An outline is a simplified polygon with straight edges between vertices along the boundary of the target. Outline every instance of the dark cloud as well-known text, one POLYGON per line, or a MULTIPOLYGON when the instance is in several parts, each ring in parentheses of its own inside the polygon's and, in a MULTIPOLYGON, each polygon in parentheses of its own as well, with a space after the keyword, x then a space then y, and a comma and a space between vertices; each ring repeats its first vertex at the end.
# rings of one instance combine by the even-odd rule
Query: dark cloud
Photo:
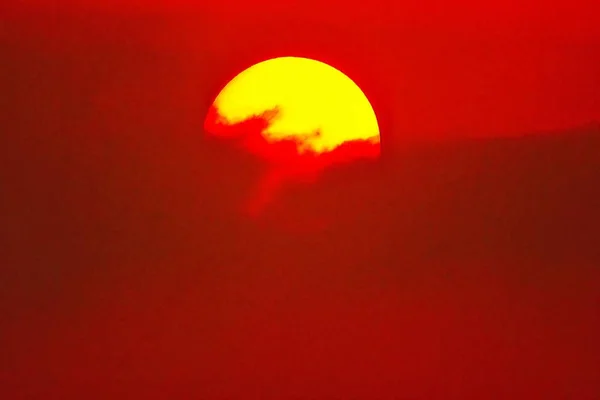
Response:
POLYGON ((295 182, 315 182, 324 170, 333 166, 346 164, 363 159, 377 159, 380 154, 380 145, 379 140, 353 140, 345 142, 335 148, 321 152, 314 151, 307 142, 311 137, 321 135, 319 131, 312 133, 300 133, 290 132, 283 138, 274 140, 264 133, 271 123, 279 117, 280 113, 279 108, 268 110, 235 123, 228 121, 213 104, 208 110, 204 126, 207 134, 229 142, 237 148, 252 153, 267 165, 267 170, 254 190, 254 194, 248 201, 245 208, 248 215, 259 217, 267 205, 275 200, 278 193, 283 185, 295 182))

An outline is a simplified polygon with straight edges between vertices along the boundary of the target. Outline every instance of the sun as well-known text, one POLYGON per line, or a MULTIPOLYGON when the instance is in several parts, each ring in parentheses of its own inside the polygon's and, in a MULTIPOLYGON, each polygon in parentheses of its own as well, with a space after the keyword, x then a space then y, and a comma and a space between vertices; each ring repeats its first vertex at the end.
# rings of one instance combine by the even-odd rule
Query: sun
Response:
POLYGON ((325 169, 334 165, 345 164, 361 159, 377 159, 380 155, 380 134, 375 112, 362 90, 344 73, 320 61, 298 57, 281 57, 264 61, 252 66, 235 76, 220 92, 209 109, 204 126, 207 133, 222 139, 226 139, 267 161, 269 165, 245 207, 250 216, 259 216, 285 184, 291 182, 314 182, 325 169))
POLYGON ((289 160, 308 155, 313 156, 343 154, 345 158, 370 157, 379 155, 380 135, 376 115, 365 94, 347 75, 322 62, 302 57, 280 57, 258 63, 240 73, 223 88, 214 101, 205 122, 205 130, 213 135, 241 140, 248 149, 273 161, 289 160))

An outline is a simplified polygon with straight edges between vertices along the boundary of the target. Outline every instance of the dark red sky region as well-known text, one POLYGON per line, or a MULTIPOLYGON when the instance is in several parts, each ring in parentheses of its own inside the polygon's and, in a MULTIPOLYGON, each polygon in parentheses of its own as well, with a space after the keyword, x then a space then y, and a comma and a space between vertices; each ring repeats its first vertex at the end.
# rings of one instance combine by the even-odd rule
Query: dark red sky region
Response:
MULTIPOLYGON (((0 400, 40 399, 364 400, 600 400, 600 14, 596 0, 426 1, 256 0, 252 1, 130 0, 0 0, 0 400), (381 158, 321 168, 323 159, 311 159, 314 175, 301 168, 274 169, 257 156, 206 134, 203 125, 211 104, 223 86, 244 69, 265 59, 288 55, 316 58, 340 70, 358 84, 375 108, 381 132, 381 158)), ((275 152, 262 144, 254 150, 275 152)))

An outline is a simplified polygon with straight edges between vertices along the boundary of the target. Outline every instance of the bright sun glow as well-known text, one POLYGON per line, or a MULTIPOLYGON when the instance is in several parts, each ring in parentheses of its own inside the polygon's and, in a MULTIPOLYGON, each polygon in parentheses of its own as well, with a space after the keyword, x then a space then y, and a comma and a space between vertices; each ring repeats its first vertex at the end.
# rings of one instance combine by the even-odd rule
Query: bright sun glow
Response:
POLYGON ((233 141, 237 145, 267 161, 271 167, 267 169, 258 186, 246 205, 247 212, 252 216, 259 216, 268 204, 274 199, 284 183, 314 181, 324 170, 333 165, 349 163, 364 158, 377 158, 380 154, 380 136, 376 116, 366 96, 354 82, 340 71, 324 63, 306 58, 282 57, 261 62, 240 73, 223 88, 210 108, 205 121, 205 131, 217 137, 233 141))
POLYGON ((213 106, 217 114, 216 121, 210 121, 207 117, 207 130, 216 133, 215 124, 232 126, 259 117, 267 121, 260 129, 260 133, 267 143, 275 143, 284 140, 293 141, 299 154, 307 152, 320 154, 330 152, 345 143, 358 141, 369 144, 379 150, 379 129, 375 114, 368 100, 359 87, 343 73, 324 63, 310 59, 294 57, 281 57, 259 63, 245 70, 228 83, 215 100, 213 106))

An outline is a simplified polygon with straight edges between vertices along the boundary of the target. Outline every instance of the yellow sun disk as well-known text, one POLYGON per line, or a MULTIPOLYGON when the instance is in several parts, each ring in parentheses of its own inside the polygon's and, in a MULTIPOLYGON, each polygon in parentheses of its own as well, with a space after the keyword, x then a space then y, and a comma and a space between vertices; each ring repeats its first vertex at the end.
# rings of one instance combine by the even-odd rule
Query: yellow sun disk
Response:
POLYGON ((375 114, 367 98, 356 84, 349 78, 338 70, 323 63, 309 59, 293 57, 283 57, 262 62, 251 67, 239 74, 221 91, 214 104, 220 115, 226 119, 228 123, 237 123, 270 110, 277 108, 279 112, 262 134, 270 141, 294 138, 301 139, 303 146, 317 152, 329 151, 346 142, 357 140, 368 140, 374 143, 379 143, 379 130, 375 114))

